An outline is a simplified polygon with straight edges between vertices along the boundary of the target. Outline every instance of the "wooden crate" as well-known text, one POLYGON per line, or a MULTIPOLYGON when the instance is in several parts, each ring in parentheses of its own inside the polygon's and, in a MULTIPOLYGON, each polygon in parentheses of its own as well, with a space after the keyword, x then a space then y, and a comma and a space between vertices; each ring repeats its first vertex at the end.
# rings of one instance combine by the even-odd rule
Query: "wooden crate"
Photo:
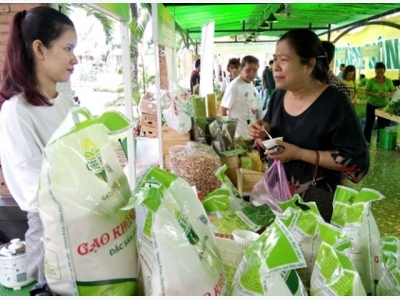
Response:
POLYGON ((169 150, 172 146, 179 145, 186 145, 190 140, 190 133, 180 134, 173 129, 166 125, 164 125, 162 129, 162 134, 163 144, 162 142, 163 148, 163 152, 164 156, 169 154, 169 150))
POLYGON ((224 156, 220 156, 221 161, 222 165, 225 164, 227 165, 228 169, 231 168, 235 169, 239 168, 239 155, 233 155, 231 156, 226 157, 224 156))
POLYGON ((240 168, 238 169, 237 170, 237 179, 236 186, 240 194, 242 195, 245 193, 251 193, 253 188, 256 184, 262 177, 265 173, 253 171, 240 168))

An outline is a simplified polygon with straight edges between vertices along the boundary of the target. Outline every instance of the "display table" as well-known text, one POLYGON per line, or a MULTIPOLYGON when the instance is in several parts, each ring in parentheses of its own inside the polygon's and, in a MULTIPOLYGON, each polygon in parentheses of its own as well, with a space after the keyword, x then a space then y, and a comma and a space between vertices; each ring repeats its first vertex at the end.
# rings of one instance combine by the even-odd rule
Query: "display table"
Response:
POLYGON ((381 109, 375 109, 375 115, 392 121, 399 123, 397 128, 397 137, 396 142, 398 146, 400 143, 400 116, 390 115, 389 113, 385 112, 381 109))

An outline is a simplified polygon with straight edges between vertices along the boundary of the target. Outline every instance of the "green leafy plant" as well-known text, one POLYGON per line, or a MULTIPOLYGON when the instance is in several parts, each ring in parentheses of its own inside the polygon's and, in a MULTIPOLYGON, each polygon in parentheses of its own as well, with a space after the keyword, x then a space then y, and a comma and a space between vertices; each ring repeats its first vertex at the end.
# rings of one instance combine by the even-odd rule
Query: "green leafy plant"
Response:
POLYGON ((397 116, 400 116, 400 99, 396 100, 398 101, 393 101, 388 104, 383 110, 383 111, 389 113, 392 117, 393 115, 397 116))

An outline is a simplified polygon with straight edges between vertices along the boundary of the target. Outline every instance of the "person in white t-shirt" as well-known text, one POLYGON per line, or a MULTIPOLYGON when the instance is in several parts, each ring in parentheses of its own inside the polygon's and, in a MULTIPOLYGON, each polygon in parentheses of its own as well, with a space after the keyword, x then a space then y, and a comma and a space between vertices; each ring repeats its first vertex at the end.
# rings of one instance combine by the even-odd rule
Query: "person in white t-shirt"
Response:
POLYGON ((27 276, 40 282, 45 280, 44 271, 44 265, 43 228, 39 213, 39 182, 44 148, 73 105, 72 99, 57 91, 57 82, 68 82, 74 69, 74 65, 79 62, 73 52, 77 42, 77 36, 73 22, 64 14, 50 7, 39 6, 28 10, 17 12, 10 23, 9 38, 6 47, 2 83, 0 91, 0 153, 3 172, 6 183, 14 199, 22 210, 28 212, 28 229, 25 235, 27 270, 27 276))
POLYGON ((235 134, 235 137, 240 137, 248 138, 248 127, 256 118, 257 99, 253 81, 256 77, 259 66, 259 60, 253 56, 246 56, 242 59, 239 70, 241 74, 229 84, 226 90, 218 111, 218 116, 227 116, 230 118, 238 118, 238 123, 235 134))

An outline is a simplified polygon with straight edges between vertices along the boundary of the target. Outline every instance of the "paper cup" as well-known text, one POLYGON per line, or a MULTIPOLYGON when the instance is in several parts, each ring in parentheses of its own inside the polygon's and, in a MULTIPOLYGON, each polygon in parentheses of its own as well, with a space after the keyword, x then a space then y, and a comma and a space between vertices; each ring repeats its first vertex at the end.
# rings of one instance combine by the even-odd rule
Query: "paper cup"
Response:
POLYGON ((254 232, 246 230, 238 229, 237 229, 232 232, 232 236, 233 235, 235 241, 243 245, 248 247, 249 246, 256 240, 257 240, 260 235, 254 232))
POLYGON ((271 150, 278 146, 276 142, 278 140, 282 141, 283 139, 283 137, 277 137, 279 138, 269 139, 262 142, 265 147, 267 150, 271 150))

